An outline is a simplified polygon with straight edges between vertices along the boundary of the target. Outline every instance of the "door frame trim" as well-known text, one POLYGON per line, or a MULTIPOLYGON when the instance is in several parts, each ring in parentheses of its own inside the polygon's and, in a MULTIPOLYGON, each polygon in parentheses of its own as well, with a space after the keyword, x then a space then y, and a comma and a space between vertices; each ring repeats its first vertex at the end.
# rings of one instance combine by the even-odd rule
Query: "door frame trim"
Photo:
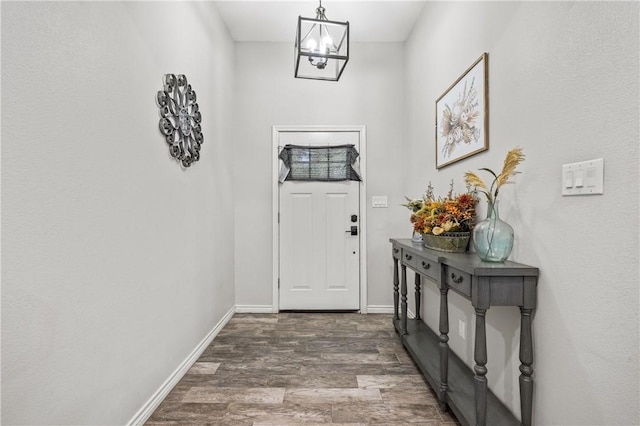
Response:
POLYGON ((280 133, 291 132, 359 132, 360 173, 361 177, 359 192, 359 211, 360 219, 359 224, 360 228, 359 251, 360 269, 359 273, 360 303, 360 313, 367 314, 367 283, 366 246, 366 214, 367 210, 366 197, 366 126, 362 125, 273 125, 272 130, 272 261, 272 303, 273 313, 279 313, 279 290, 278 286, 279 272, 279 226, 278 222, 279 208, 279 161, 280 133))

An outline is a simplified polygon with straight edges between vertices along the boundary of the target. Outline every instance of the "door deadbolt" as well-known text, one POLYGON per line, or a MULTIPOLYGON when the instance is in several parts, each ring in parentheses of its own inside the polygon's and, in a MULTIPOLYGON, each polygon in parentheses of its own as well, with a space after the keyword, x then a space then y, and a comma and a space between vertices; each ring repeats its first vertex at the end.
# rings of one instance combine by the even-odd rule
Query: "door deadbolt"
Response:
POLYGON ((356 223, 358 219, 358 216, 356 215, 351 215, 351 221, 352 223, 356 223))

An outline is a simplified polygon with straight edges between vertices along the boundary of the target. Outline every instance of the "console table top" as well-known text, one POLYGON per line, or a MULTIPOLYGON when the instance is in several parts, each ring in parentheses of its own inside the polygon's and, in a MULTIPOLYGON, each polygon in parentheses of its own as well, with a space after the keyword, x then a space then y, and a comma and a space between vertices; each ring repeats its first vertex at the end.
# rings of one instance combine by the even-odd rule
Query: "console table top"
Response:
POLYGON ((392 238, 388 241, 399 246, 404 250, 440 263, 450 264, 463 271, 476 276, 539 276, 539 268, 507 260, 503 263, 484 262, 474 253, 467 252, 463 253, 452 253, 439 251, 425 248, 422 243, 414 242, 410 239, 392 238))

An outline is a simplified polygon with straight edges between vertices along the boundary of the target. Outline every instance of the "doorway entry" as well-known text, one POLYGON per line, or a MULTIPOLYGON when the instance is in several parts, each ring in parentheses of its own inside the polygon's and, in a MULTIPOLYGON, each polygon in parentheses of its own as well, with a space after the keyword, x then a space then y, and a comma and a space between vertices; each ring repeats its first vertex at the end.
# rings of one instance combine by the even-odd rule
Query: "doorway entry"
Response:
POLYGON ((365 126, 273 126, 273 204, 274 208, 273 243, 273 311, 288 310, 359 311, 366 314, 366 248, 365 159, 365 126), (278 181, 282 162, 278 157, 285 145, 308 146, 330 146, 353 145, 360 155, 359 160, 361 181, 278 181))

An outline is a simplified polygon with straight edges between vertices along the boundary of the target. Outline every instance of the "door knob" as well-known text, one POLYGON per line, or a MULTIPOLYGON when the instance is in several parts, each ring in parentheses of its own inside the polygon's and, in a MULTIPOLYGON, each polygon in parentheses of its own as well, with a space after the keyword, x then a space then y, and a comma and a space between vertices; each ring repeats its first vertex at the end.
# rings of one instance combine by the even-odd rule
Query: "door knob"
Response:
POLYGON ((351 225, 350 230, 345 231, 345 233, 350 233, 350 235, 355 236, 359 235, 358 234, 358 227, 356 226, 352 226, 351 225))

